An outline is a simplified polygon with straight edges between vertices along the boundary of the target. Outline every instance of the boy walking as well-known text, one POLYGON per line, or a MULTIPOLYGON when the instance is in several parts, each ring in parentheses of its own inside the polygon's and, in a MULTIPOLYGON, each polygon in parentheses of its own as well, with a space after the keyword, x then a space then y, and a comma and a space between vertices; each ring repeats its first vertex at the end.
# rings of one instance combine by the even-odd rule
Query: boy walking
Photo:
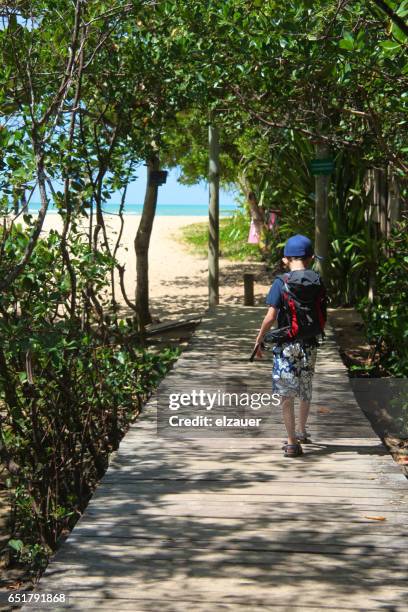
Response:
POLYGON ((288 272, 275 278, 265 301, 269 307, 257 337, 255 347, 259 345, 255 356, 262 358, 262 348, 264 339, 273 343, 272 391, 280 395, 284 421, 288 436, 287 442, 284 446, 284 456, 289 457, 297 457, 303 454, 301 443, 310 441, 306 429, 312 392, 312 382, 315 365, 318 342, 317 338, 323 331, 327 315, 326 292, 322 281, 318 273, 309 268, 314 257, 312 243, 306 236, 296 235, 288 239, 285 245, 283 262, 288 272), (294 403, 295 396, 299 398, 299 427, 296 433, 294 403), (271 332, 268 331, 277 319, 277 329, 271 332))

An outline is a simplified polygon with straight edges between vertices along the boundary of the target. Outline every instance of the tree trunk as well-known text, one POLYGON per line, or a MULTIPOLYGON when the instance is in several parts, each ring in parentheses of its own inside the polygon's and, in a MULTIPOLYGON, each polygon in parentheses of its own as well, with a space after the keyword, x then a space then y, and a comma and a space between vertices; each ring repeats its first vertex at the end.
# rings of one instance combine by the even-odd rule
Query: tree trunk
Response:
MULTIPOLYGON (((323 175, 317 175, 315 178, 315 253, 324 259, 317 261, 317 268, 323 279, 326 280, 328 268, 329 240, 328 232, 329 228, 328 219, 328 196, 329 176, 323 175)), ((326 144, 316 144, 316 159, 324 159, 329 157, 330 152, 326 144)))
POLYGON ((269 249, 267 245, 267 222, 265 218, 265 213, 263 209, 259 204, 255 193, 251 188, 251 186, 245 175, 241 175, 238 180, 241 189, 246 199, 248 206, 251 220, 255 226, 256 231, 259 236, 259 248, 264 259, 267 259, 269 253, 269 249))
POLYGON ((147 180, 145 196, 142 215, 134 242, 134 246, 136 255, 136 270, 137 274, 136 293, 135 299, 137 314, 142 325, 146 325, 152 321, 149 308, 148 260, 148 253, 152 228, 156 209, 158 190, 157 184, 152 184, 151 179, 152 172, 158 171, 160 166, 159 157, 156 154, 147 161, 147 180))
MULTIPOLYGON (((365 213, 365 220, 368 226, 368 239, 373 242, 374 246, 376 244, 380 234, 379 190, 379 185, 378 170, 374 168, 368 168, 365 178, 365 192, 368 199, 368 207, 365 213)), ((377 266, 375 257, 371 257, 368 263, 368 300, 370 304, 373 302, 375 293, 376 281, 376 272, 377 266)))
POLYGON ((379 205, 380 223, 380 227, 381 237, 385 238, 388 234, 387 211, 388 191, 387 180, 387 172, 382 168, 378 170, 377 178, 378 182, 379 205))
POLYGON ((258 232, 261 234, 265 223, 264 215, 262 210, 258 203, 254 192, 250 191, 247 195, 247 199, 250 211, 251 217, 255 224, 258 232))
POLYGON ((260 231, 264 223, 264 215, 263 211, 259 205, 256 196, 249 183, 249 182, 244 174, 238 177, 238 181, 241 189, 247 201, 250 214, 251 218, 255 223, 260 231))
POLYGON ((218 128, 214 125, 210 123, 209 130, 209 231, 208 254, 208 293, 209 307, 212 308, 218 305, 219 301, 219 178, 220 174, 219 159, 219 137, 218 128))
POLYGON ((401 216, 401 206, 399 185, 398 178, 393 171, 393 167, 390 163, 388 171, 389 172, 388 177, 389 190, 388 191, 388 233, 390 233, 392 227, 400 220, 401 216))

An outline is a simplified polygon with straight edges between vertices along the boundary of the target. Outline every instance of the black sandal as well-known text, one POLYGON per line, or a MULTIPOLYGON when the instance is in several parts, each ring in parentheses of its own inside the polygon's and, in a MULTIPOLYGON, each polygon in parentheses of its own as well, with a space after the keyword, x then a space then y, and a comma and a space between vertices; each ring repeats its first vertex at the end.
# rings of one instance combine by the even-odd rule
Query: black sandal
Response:
POLYGON ((293 458, 296 457, 303 455, 303 450, 300 444, 298 443, 296 444, 288 444, 284 445, 284 456, 293 458))
MULTIPOLYGON (((311 444, 312 440, 308 432, 304 432, 306 433, 296 432, 296 438, 299 443, 304 444, 311 444)), ((284 450, 288 443, 286 439, 283 443, 282 449, 284 450)))

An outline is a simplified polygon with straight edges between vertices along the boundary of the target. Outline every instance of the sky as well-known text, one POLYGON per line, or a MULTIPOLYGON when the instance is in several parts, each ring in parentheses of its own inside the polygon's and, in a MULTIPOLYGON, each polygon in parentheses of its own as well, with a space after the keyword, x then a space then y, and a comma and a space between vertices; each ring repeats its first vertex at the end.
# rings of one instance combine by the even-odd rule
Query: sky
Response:
MULTIPOLYGON (((208 205, 208 186, 205 182, 192 186, 183 185, 177 182, 177 178, 180 172, 176 169, 172 169, 167 176, 167 183, 159 187, 158 203, 163 204, 199 204, 208 205)), ((139 179, 128 186, 127 201, 133 204, 142 204, 143 202, 146 183, 146 176, 147 168, 142 166, 138 169, 139 173, 139 179)), ((235 197, 234 193, 220 190, 220 205, 233 204, 235 197)), ((119 202, 120 197, 118 193, 111 198, 113 203, 119 202)))
MULTIPOLYGON (((166 184, 159 187, 158 204, 171 205, 208 205, 208 187, 207 183, 203 181, 199 184, 192 186, 183 185, 178 182, 179 171, 177 168, 169 171, 166 184)), ((139 178, 129 185, 126 199, 128 204, 143 204, 146 184, 147 167, 141 165, 137 173, 139 178)), ((220 206, 231 205, 235 204, 236 192, 228 192, 220 189, 220 206)), ((120 193, 117 192, 112 195, 111 204, 119 204, 120 200, 120 193)), ((40 200, 38 188, 34 191, 31 202, 38 203, 40 200)), ((61 185, 54 183, 54 187, 61 189, 61 185)))

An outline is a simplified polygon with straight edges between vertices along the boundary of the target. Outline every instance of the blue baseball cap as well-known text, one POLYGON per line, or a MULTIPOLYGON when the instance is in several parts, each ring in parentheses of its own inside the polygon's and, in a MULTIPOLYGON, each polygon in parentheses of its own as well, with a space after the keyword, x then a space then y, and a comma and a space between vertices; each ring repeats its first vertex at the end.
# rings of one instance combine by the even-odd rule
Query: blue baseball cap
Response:
MULTIPOLYGON (((287 241, 284 248, 284 257, 311 257, 314 255, 313 246, 311 240, 305 236, 298 234, 297 235, 290 237, 287 241)), ((323 259, 316 255, 315 255, 319 259, 323 259)))

